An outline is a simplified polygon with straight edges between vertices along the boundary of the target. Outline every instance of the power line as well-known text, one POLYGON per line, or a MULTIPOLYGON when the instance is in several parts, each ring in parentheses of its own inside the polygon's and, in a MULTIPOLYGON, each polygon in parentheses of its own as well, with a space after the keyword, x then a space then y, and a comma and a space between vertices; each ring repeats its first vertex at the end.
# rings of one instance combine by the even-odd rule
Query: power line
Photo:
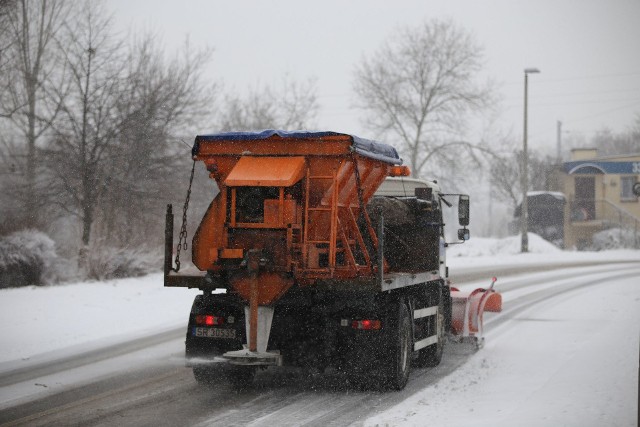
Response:
POLYGON ((629 76, 640 75, 640 71, 635 72, 621 73, 602 74, 579 76, 579 77, 551 79, 541 79, 536 83, 552 82, 556 82, 576 80, 587 80, 608 77, 622 77, 629 76))
MULTIPOLYGON (((563 125, 569 123, 573 123, 595 118, 617 111, 638 105, 640 105, 640 100, 636 100, 635 102, 618 107, 599 112, 599 113, 589 115, 573 119, 567 120, 562 121, 563 125)), ((546 131, 536 133, 533 137, 539 137, 541 134, 546 133, 551 131, 551 127, 545 130, 546 131)), ((555 127, 553 129, 555 132, 555 127)))
MULTIPOLYGON (((580 80, 586 80, 602 78, 611 77, 622 77, 640 75, 640 71, 635 71, 631 72, 620 73, 602 74, 598 74, 579 76, 569 77, 565 77, 554 79, 536 78, 536 85, 541 84, 553 82, 571 81, 580 80)), ((515 81, 510 81, 504 84, 514 85, 517 84, 522 86, 522 81, 517 81, 513 80, 515 81)))
MULTIPOLYGON (((569 92, 565 93, 555 93, 547 95, 545 94, 537 94, 536 99, 558 98, 563 97, 575 96, 592 95, 605 95, 619 93, 627 93, 640 92, 640 87, 635 88, 627 88, 614 90, 598 91, 569 92)), ((509 96, 502 99, 509 100, 521 100, 522 96, 509 96)))
MULTIPOLYGON (((619 102, 632 101, 634 105, 636 102, 640 102, 640 98, 633 97, 635 98, 617 98, 603 99, 599 99, 588 101, 573 101, 550 103, 533 103, 532 106, 537 108, 540 107, 561 106, 566 105, 584 105, 589 104, 604 103, 619 102)), ((511 105, 504 107, 510 109, 517 108, 521 108, 521 105, 517 104, 511 104, 511 105)))
POLYGON ((635 102, 611 109, 603 111, 602 112, 586 116, 576 119, 564 121, 565 122, 573 122, 580 121, 597 117, 616 111, 617 111, 631 107, 636 105, 640 105, 640 100, 636 100, 635 102))

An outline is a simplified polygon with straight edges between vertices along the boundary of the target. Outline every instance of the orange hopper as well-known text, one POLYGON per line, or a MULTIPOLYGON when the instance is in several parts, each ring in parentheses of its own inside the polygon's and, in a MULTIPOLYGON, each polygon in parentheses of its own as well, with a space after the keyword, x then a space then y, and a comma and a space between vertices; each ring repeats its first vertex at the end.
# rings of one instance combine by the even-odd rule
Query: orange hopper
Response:
POLYGON ((256 351, 257 307, 270 305, 279 298, 295 283, 305 287, 319 280, 334 281, 374 276, 376 269, 375 256, 378 241, 364 207, 384 179, 391 174, 407 173, 408 169, 396 170, 401 161, 392 147, 348 135, 331 132, 298 132, 266 131, 261 133, 237 133, 197 136, 193 151, 194 159, 202 161, 219 188, 219 192, 208 209, 193 240, 193 262, 201 271, 208 271, 213 278, 224 275, 234 289, 251 307, 250 350, 256 351))

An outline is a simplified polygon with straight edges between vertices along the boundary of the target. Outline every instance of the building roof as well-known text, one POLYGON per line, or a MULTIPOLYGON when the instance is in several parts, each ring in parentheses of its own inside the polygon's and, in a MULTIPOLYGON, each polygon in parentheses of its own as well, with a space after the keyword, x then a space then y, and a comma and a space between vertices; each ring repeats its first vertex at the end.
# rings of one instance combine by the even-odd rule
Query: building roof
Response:
POLYGON ((640 153, 634 155, 612 156, 605 158, 588 159, 586 160, 572 161, 563 163, 563 170, 568 174, 640 174, 640 153), (619 159, 630 159, 635 157, 639 158, 635 161, 615 161, 619 159))

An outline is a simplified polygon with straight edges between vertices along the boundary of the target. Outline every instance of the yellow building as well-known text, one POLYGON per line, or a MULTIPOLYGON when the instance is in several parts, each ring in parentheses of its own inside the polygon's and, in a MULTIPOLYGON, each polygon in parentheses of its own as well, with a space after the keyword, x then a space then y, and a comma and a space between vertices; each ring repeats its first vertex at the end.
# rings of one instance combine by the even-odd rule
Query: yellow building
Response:
POLYGON ((632 241, 638 248, 638 233, 640 233, 640 204, 638 195, 634 194, 634 185, 640 181, 640 153, 605 157, 598 157, 596 149, 572 149, 571 161, 565 162, 552 181, 552 189, 564 193, 568 202, 565 207, 564 232, 564 244, 566 248, 586 248, 591 244, 594 233, 607 229, 619 229, 623 240, 632 241))

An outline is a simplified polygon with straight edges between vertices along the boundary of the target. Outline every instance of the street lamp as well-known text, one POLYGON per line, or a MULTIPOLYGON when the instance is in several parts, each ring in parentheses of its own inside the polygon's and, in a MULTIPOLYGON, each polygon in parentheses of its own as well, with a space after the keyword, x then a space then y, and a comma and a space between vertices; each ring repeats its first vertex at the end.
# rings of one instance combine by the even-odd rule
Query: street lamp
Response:
POLYGON ((540 73, 540 70, 536 68, 526 68, 524 71, 524 124, 523 147, 523 163, 522 186, 523 199, 521 207, 521 252, 524 253, 528 252, 528 200, 527 196, 528 184, 528 158, 527 137, 528 97, 528 75, 531 74, 540 73))

